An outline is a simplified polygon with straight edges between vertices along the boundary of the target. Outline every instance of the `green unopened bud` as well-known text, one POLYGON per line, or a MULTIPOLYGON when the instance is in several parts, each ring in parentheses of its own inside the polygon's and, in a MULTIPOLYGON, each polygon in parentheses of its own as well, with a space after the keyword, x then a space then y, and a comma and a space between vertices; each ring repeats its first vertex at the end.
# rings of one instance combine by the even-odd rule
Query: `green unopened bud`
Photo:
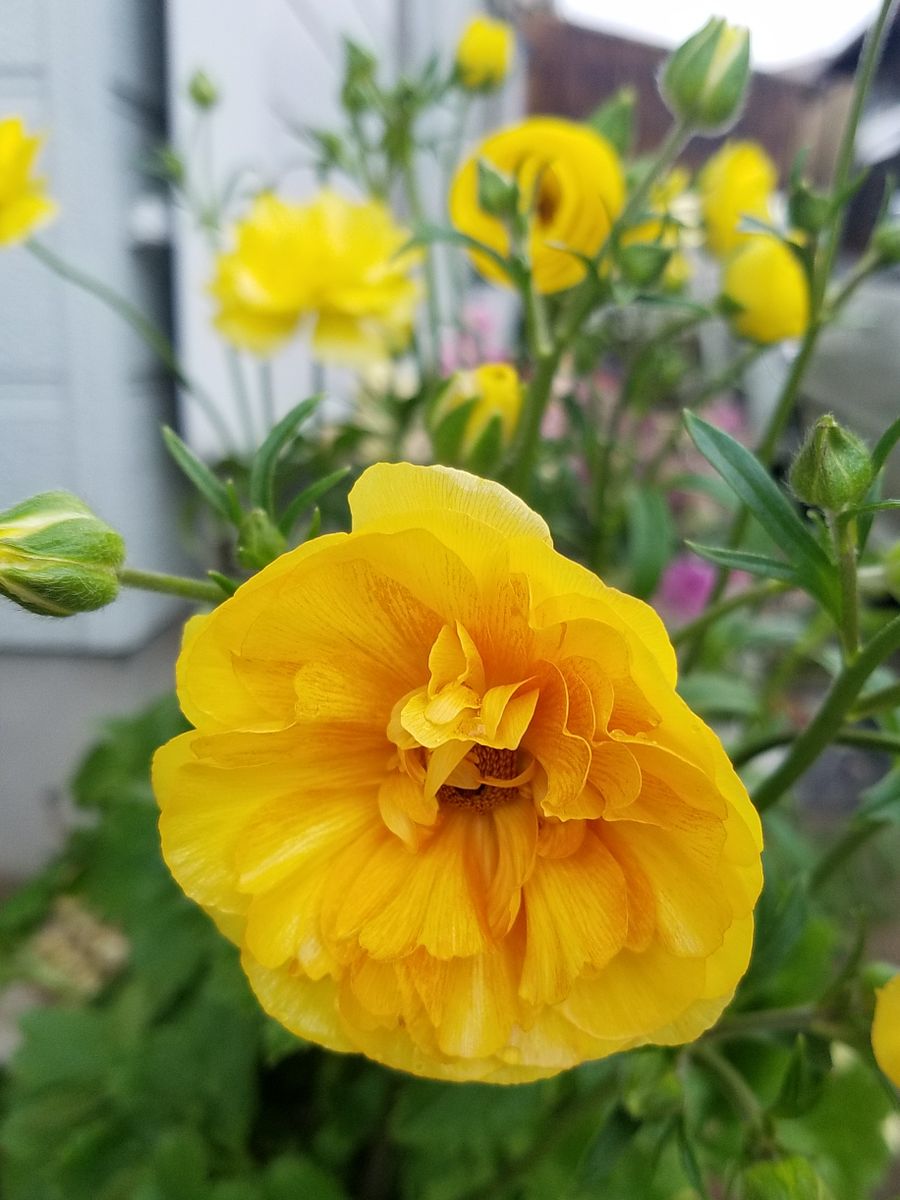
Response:
POLYGON ((664 66, 660 84, 663 97, 673 114, 700 132, 718 132, 737 119, 743 104, 750 74, 750 42, 748 29, 729 25, 723 18, 711 18, 705 26, 674 51, 664 66))
POLYGON ((674 251, 674 247, 667 247, 660 244, 647 242, 620 247, 617 256, 623 275, 627 281, 638 287, 646 287, 655 283, 660 279, 668 264, 674 251))
POLYGON ((512 218, 516 213, 519 202, 519 190, 516 180, 505 174, 483 159, 477 161, 477 196, 479 205, 484 212, 498 218, 512 218))
POLYGON ((242 566, 250 570, 262 569, 285 551, 287 544, 284 536, 264 510, 258 508, 250 511, 243 520, 239 529, 237 551, 237 556, 242 566))
POLYGON ((792 188, 789 198, 789 215, 792 226, 810 234, 818 234, 825 228, 832 215, 832 202, 830 197, 809 187, 806 183, 800 181, 792 188))
POLYGON ((188 86, 188 94, 192 102, 201 110, 210 110, 218 104, 220 97, 219 90, 206 72, 198 69, 193 75, 188 86))
POLYGON ((635 134, 635 116, 637 96, 636 88, 630 86, 623 86, 612 97, 594 111, 587 120, 587 124, 610 142, 620 155, 627 156, 632 150, 635 134))
POLYGON ((870 453, 860 438, 840 426, 830 413, 819 418, 809 432, 790 469, 789 482, 796 496, 803 502, 832 512, 839 511, 861 500, 872 483, 873 469, 870 453))
POLYGON ((62 617, 103 607, 115 599, 119 589, 118 570, 124 559, 124 542, 120 535, 95 516, 77 497, 65 492, 49 492, 40 494, 0 513, 0 594, 32 612, 62 617))
POLYGON ((872 249, 878 256, 881 263, 885 265, 895 265, 900 263, 900 221, 888 221, 878 225, 872 234, 871 245, 872 249))
POLYGON ((776 1162, 760 1162, 746 1169, 742 1175, 740 1196, 741 1200, 830 1200, 830 1194, 825 1184, 805 1158, 792 1157, 776 1162))

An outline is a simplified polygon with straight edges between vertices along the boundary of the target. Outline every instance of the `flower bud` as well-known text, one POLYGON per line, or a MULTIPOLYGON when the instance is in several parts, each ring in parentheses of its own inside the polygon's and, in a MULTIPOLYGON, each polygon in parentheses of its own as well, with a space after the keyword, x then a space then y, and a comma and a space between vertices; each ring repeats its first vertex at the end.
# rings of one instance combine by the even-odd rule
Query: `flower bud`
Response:
POLYGON ((838 511, 861 500, 871 485, 873 470, 870 453, 864 443, 854 434, 840 426, 830 413, 822 416, 810 430, 791 467, 789 479, 793 491, 802 502, 829 511, 838 511))
POLYGON ((503 451, 511 442, 519 422, 523 395, 522 383, 515 368, 508 363, 494 362, 481 365, 474 370, 458 372, 435 405, 432 421, 436 454, 446 461, 487 471, 493 467, 503 451))
POLYGON ((742 1174, 740 1200, 829 1200, 829 1193, 824 1183, 807 1160, 798 1156, 775 1162, 759 1162, 747 1168, 742 1174))
POLYGON ((188 95, 197 108, 204 111, 212 109, 218 104, 220 97, 219 90, 206 72, 198 69, 193 75, 188 86, 188 95))
POLYGON ((77 497, 65 492, 49 492, 40 494, 0 513, 0 594, 32 612, 62 617, 103 607, 115 599, 119 589, 118 570, 124 559, 124 543, 121 536, 100 520, 77 497))
POLYGON ((288 548, 285 537, 263 509, 255 508, 248 513, 241 523, 238 534, 237 557, 242 566, 250 570, 260 570, 282 554, 288 548))
POLYGON ((617 255, 623 276, 629 283, 641 288, 651 286, 660 280, 675 252, 674 247, 664 245, 658 242, 637 242, 632 244, 621 246, 617 255))
POLYGON ((748 29, 729 25, 723 18, 711 18, 706 25, 678 48, 664 66, 660 84, 663 97, 673 114, 700 132, 715 132, 732 123, 738 116, 743 103, 750 74, 750 37, 748 29))
POLYGON ((482 14, 472 18, 463 32, 456 50, 456 75, 463 89, 481 91, 494 89, 502 83, 509 71, 514 45, 514 35, 511 27, 505 22, 494 20, 482 14))
POLYGON ((503 219, 510 219, 515 215, 519 202, 519 189, 516 180, 500 171, 484 159, 479 159, 477 163, 477 193, 479 206, 486 214, 503 219))
POLYGON ((878 256, 881 263, 885 265, 895 265, 900 263, 900 221, 888 221, 878 225, 872 234, 871 245, 873 250, 878 256))

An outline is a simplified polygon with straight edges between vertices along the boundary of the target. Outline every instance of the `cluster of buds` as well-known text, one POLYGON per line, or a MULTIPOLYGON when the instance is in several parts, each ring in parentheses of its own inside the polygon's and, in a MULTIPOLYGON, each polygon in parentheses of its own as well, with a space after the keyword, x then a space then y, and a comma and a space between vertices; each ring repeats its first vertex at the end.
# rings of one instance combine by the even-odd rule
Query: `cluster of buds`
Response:
POLYGON ((122 537, 98 518, 76 497, 66 492, 46 492, 36 496, 0 513, 0 594, 32 612, 44 615, 63 617, 104 607, 116 598, 119 588, 118 572, 124 561, 125 548, 122 537))

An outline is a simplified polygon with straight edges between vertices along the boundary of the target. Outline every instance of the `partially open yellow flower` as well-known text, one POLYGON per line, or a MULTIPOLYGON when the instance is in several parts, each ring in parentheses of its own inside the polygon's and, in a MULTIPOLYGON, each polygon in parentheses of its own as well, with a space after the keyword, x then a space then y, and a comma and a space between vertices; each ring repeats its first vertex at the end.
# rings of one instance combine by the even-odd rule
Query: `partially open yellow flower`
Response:
MULTIPOLYGON (((532 117, 486 138, 460 168, 452 184, 449 201, 451 219, 456 228, 506 257, 510 253, 509 234, 504 222, 484 212, 478 202, 478 159, 482 159, 518 181, 523 209, 532 211, 529 247, 535 285, 541 293, 552 293, 572 286, 582 279, 586 268, 566 248, 590 257, 600 249, 624 204, 625 186, 621 163, 611 143, 587 127, 554 117, 532 117)), ((503 284, 509 282, 504 272, 486 256, 476 252, 471 256, 480 273, 503 284)))
POLYGON ((887 984, 876 992, 876 1003, 871 1035, 874 1054, 878 1065, 884 1073, 896 1086, 900 1088, 900 974, 893 977, 887 984))
POLYGON ((504 80, 509 71, 514 45, 513 29, 506 23, 483 15, 476 15, 468 22, 459 41, 456 52, 456 65, 460 81, 466 89, 481 90, 497 87, 504 80))
POLYGON ((313 346, 319 357, 353 362, 376 359, 404 346, 409 338, 420 288, 409 272, 419 256, 415 253, 396 255, 411 235, 395 223, 385 206, 375 201, 354 202, 326 188, 307 204, 290 203, 268 193, 258 196, 247 216, 236 227, 236 249, 219 255, 210 291, 218 302, 216 325, 232 343, 260 353, 268 353, 293 334, 306 317, 313 325, 313 346))
POLYGON ((803 335, 809 322, 809 287, 802 265, 789 247, 774 235, 758 234, 750 237, 732 256, 725 265, 722 280, 722 294, 741 309, 730 318, 733 328, 742 336, 762 344, 766 344, 803 335))
POLYGON ((770 199, 777 183, 777 168, 762 147, 754 141, 728 142, 709 159, 698 178, 702 212, 709 248, 718 256, 727 255, 753 234, 739 230, 742 217, 752 217, 768 223, 771 219, 770 199))
POLYGON ((555 552, 545 522, 505 488, 456 470, 398 464, 369 467, 351 493, 353 532, 321 537, 276 560, 212 613, 189 624, 176 674, 182 708, 195 727, 157 752, 154 773, 164 857, 178 882, 241 945, 243 966, 263 1007, 296 1034, 336 1050, 359 1051, 396 1068, 444 1079, 519 1083, 647 1042, 674 1044, 695 1038, 720 1016, 749 960, 754 906, 761 884, 759 820, 719 741, 675 692, 675 656, 656 613, 555 552))
POLYGON ((460 448, 465 456, 471 452, 495 417, 500 421, 502 444, 509 445, 517 427, 522 406, 523 386, 517 371, 510 363, 493 362, 481 365, 473 370, 459 371, 436 407, 434 421, 439 422, 451 412, 463 405, 473 401, 460 448))
POLYGON ((14 116, 0 119, 0 246, 8 246, 23 241, 37 228, 52 218, 58 210, 55 202, 47 196, 45 180, 33 174, 34 163, 43 139, 37 135, 28 135, 21 117, 14 116))

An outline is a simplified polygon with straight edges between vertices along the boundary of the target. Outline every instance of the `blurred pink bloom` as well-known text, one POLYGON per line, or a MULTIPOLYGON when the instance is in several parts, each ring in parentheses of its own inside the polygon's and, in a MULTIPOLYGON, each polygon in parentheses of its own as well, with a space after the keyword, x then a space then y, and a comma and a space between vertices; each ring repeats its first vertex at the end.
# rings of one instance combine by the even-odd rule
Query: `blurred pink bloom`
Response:
POLYGON ((676 625, 683 624, 699 616, 705 607, 715 583, 716 567, 692 554, 682 554, 673 559, 666 569, 653 601, 666 622, 676 625))

